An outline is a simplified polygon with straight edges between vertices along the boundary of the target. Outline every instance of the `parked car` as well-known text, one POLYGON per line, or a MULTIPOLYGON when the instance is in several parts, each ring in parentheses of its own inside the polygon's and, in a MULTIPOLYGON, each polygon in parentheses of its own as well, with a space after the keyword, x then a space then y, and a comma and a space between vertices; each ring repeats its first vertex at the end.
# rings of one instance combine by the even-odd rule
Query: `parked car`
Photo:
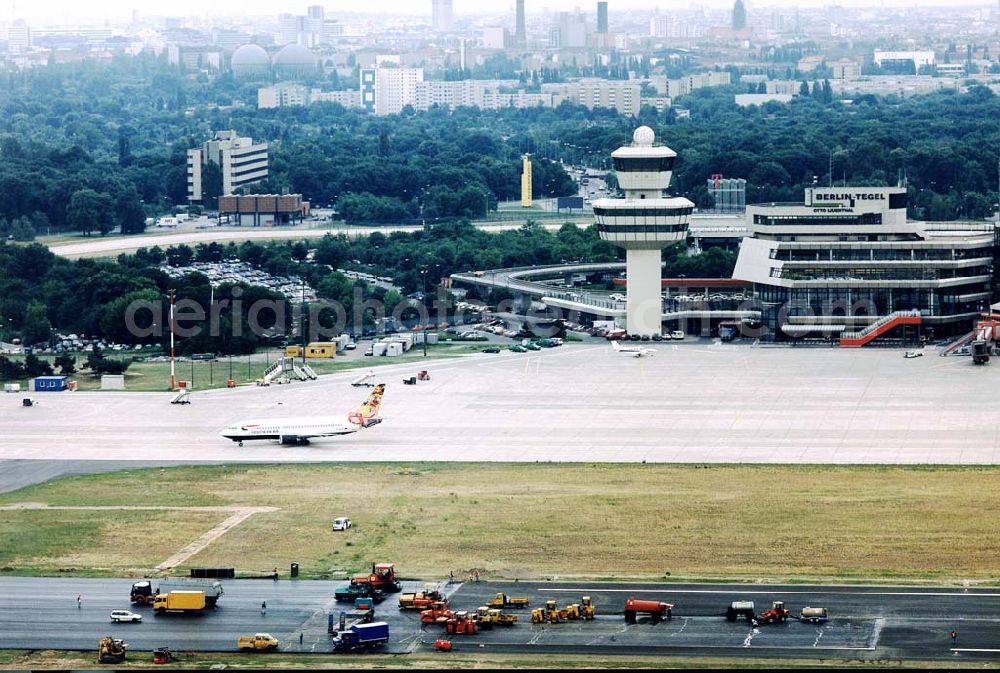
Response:
POLYGON ((497 354, 501 352, 500 346, 488 346, 482 350, 483 353, 497 354))
POLYGON ((356 343, 352 342, 348 342, 345 346, 345 350, 355 350, 357 347, 356 343))
POLYGON ((111 621, 116 623, 127 622, 142 622, 142 614, 134 613, 128 610, 113 610, 110 614, 111 621))
POLYGON ((334 519, 331 530, 337 531, 346 530, 351 528, 352 524, 350 519, 346 517, 341 517, 334 519))
POLYGON ((914 358, 923 356, 923 352, 915 350, 910 350, 905 352, 904 357, 908 359, 910 358, 914 358))
POLYGON ((670 333, 671 340, 681 340, 685 339, 685 333, 680 330, 675 330, 670 333))
POLYGON ((516 344, 511 346, 509 350, 516 353, 523 353, 528 351, 527 348, 518 344, 516 344))
POLYGON ((524 346, 527 350, 534 351, 540 351, 541 347, 535 343, 534 342, 530 342, 524 346))

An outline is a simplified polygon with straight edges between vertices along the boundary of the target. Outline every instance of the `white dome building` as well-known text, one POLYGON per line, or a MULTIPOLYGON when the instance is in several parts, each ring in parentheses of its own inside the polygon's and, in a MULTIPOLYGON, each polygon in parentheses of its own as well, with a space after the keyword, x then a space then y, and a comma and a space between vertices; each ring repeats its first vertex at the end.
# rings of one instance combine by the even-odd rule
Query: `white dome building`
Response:
POLYGON ((317 68, 316 58, 310 50, 298 44, 289 44, 282 48, 275 56, 273 60, 273 66, 276 77, 280 80, 291 79, 314 74, 317 68))
POLYGON ((261 47, 255 44, 249 44, 239 47, 233 54, 231 60, 232 71, 235 77, 249 79, 267 78, 270 74, 271 60, 266 51, 261 47))

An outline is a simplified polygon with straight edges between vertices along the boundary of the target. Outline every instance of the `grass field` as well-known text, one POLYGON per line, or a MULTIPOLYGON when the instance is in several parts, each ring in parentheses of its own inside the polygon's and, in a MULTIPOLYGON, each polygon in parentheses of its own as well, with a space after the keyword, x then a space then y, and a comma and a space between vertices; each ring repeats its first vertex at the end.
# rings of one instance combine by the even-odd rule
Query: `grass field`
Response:
MULTIPOLYGON (((224 356, 215 361, 182 361, 175 364, 177 379, 192 382, 194 391, 225 387, 231 371, 237 385, 252 384, 279 355, 279 351, 272 351, 269 361, 259 354, 248 360, 247 356, 233 356, 231 368, 229 358, 224 356)), ((424 359, 422 348, 416 346, 406 354, 398 357, 344 358, 308 360, 308 364, 319 375, 354 369, 376 368, 381 366, 411 363, 424 359)), ((170 372, 170 362, 146 362, 134 362, 126 372, 126 390, 136 392, 160 392, 169 390, 170 372)), ((455 357, 480 352, 486 343, 449 343, 429 345, 427 358, 455 357)), ((86 370, 71 375, 70 380, 76 381, 78 391, 100 390, 100 380, 86 370)), ((112 351, 106 355, 114 360, 133 356, 112 351)), ((82 367, 86 361, 86 353, 77 353, 77 366, 82 367)), ((39 356, 44 360, 52 361, 54 356, 39 356)), ((22 380, 22 390, 27 390, 27 380, 22 380)), ((14 360, 23 360, 22 356, 10 356, 14 360)))
MULTIPOLYGON (((757 658, 613 656, 602 658, 591 655, 550 655, 534 654, 464 653, 457 650, 447 654, 424 653, 401 655, 299 655, 280 653, 261 655, 174 652, 176 660, 170 664, 170 668, 207 670, 214 666, 238 670, 243 669, 409 669, 543 669, 566 670, 593 669, 667 669, 671 668, 715 670, 736 668, 773 670, 778 667, 791 670, 857 667, 869 668, 958 669, 962 668, 997 669, 1000 664, 957 660, 928 662, 889 660, 880 661, 858 660, 763 659, 757 658)), ((75 652, 0 650, 0 665, 16 669, 100 669, 108 667, 94 664, 95 652, 75 652)), ((115 669, 151 668, 152 653, 128 651, 126 663, 115 665, 115 669)))
MULTIPOLYGON (((56 506, 178 505, 274 506, 281 511, 254 515, 187 561, 189 566, 236 566, 239 572, 264 571, 297 559, 306 578, 340 577, 378 560, 392 560, 407 577, 465 577, 475 569, 492 578, 688 579, 881 581, 1000 582, 1000 498, 997 468, 952 468, 503 464, 414 464, 229 466, 144 470, 64 479, 0 495, 0 505, 31 501, 56 506), (329 531, 334 516, 350 516, 356 526, 344 534, 329 531)), ((79 574, 118 575, 144 573, 226 516, 154 512, 7 510, 0 513, 0 572, 7 574, 79 574), (152 549, 145 533, 155 525, 162 538, 152 549)))

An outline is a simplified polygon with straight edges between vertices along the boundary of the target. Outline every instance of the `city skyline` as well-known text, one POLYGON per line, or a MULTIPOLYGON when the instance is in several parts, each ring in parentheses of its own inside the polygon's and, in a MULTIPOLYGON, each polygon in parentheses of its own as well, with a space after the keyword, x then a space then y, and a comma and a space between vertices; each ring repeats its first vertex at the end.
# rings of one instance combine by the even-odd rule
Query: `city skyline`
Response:
MULTIPOLYGON (((0 21, 9 21, 20 18, 39 24, 54 24, 90 23, 128 19, 135 9, 142 16, 233 17, 237 16, 258 17, 305 10, 308 5, 319 4, 330 14, 358 15, 360 12, 344 12, 333 4, 303 0, 300 5, 276 4, 267 0, 222 0, 212 4, 211 11, 206 11, 203 3, 192 0, 179 0, 166 4, 139 4, 132 0, 105 0, 97 6, 83 7, 72 0, 49 0, 36 6, 9 0, 0 5, 0 21)), ((710 10, 727 10, 732 8, 732 0, 678 0, 674 2, 659 0, 614 0, 608 5, 612 18, 616 11, 652 11, 657 9, 662 13, 685 10, 700 6, 710 10)), ((379 0, 365 5, 365 14, 380 14, 408 16, 431 16, 431 0, 415 3, 405 0, 379 0)), ((472 0, 453 0, 455 18, 478 15, 514 15, 514 0, 479 2, 472 0)), ((596 14, 596 0, 585 2, 578 0, 540 0, 525 3, 528 15, 549 11, 573 11, 578 8, 589 14, 596 14)), ((992 7, 996 5, 980 0, 879 0, 877 7, 992 7)), ((826 0, 768 0, 764 2, 746 2, 748 14, 773 8, 819 8, 831 4, 826 0)), ((837 5, 847 8, 871 8, 873 3, 867 0, 840 0, 837 5)))

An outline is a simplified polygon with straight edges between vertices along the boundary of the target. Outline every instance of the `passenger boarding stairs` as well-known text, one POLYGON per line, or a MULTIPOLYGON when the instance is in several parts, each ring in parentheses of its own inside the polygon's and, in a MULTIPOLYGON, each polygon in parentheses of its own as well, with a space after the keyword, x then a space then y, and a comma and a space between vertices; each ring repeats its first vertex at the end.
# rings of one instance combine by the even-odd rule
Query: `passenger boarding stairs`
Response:
POLYGON ((973 330, 968 333, 951 342, 943 348, 939 354, 941 356, 947 356, 955 352, 961 348, 971 343, 978 336, 978 330, 973 330))
POLYGON ((882 335, 901 325, 918 325, 922 322, 920 312, 916 310, 909 311, 899 311, 891 313, 881 318, 859 331, 843 332, 840 337, 840 347, 861 347, 882 335))
POLYGON ((280 358, 266 369, 262 378, 257 381, 258 385, 267 386, 283 375, 285 371, 285 358, 280 358))

